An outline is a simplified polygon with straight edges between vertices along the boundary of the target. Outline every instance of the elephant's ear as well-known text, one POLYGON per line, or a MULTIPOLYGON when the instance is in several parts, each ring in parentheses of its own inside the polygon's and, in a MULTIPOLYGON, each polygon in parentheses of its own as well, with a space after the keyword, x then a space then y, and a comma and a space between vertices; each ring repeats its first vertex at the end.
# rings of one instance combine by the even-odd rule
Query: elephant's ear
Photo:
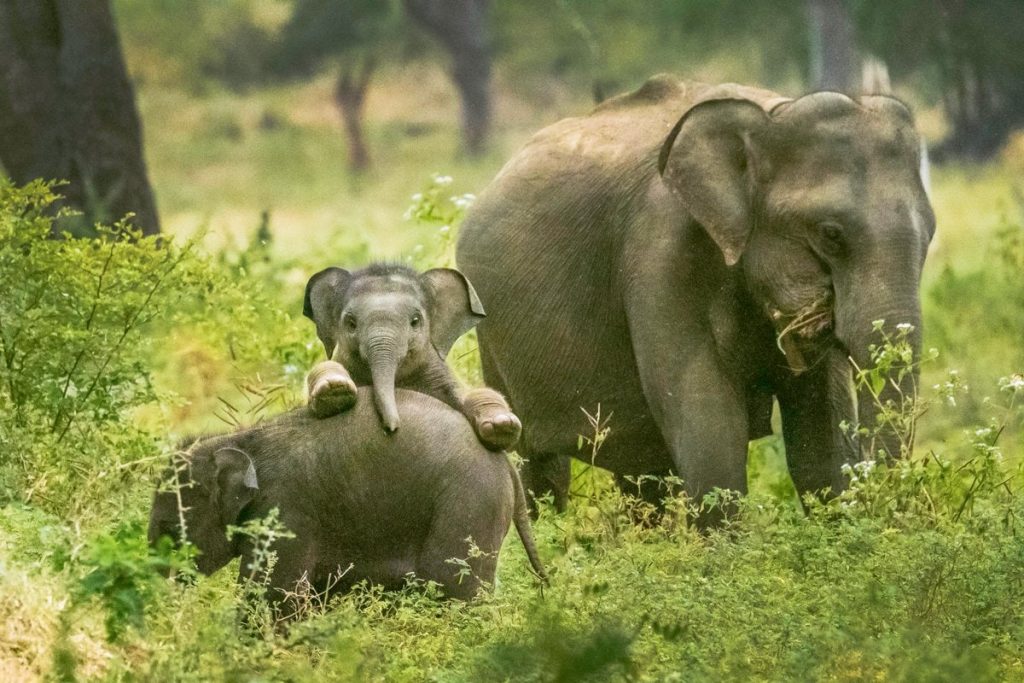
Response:
POLYGON ((313 275, 307 283, 304 296, 303 314, 316 324, 317 332, 329 357, 333 352, 336 340, 333 338, 332 331, 340 310, 345 294, 352 279, 352 274, 347 270, 336 267, 330 267, 313 275))
POLYGON ((446 357, 452 346, 459 337, 474 327, 486 314, 482 305, 473 287, 467 278, 458 270, 447 268, 437 268, 425 272, 421 277, 428 294, 428 311, 431 341, 442 357, 446 357))
POLYGON ((352 279, 351 273, 344 269, 336 267, 330 267, 314 274, 307 283, 304 297, 303 314, 315 322, 322 319, 339 300, 344 293, 352 279))
POLYGON ((238 448, 227 447, 217 450, 214 454, 214 461, 216 469, 217 501, 221 514, 221 520, 225 525, 237 523, 242 510, 253 500, 258 489, 258 483, 254 465, 248 454, 238 448))
POLYGON ((752 212, 754 160, 751 139, 769 123, 769 117, 759 105, 744 99, 717 99, 703 102, 690 109, 676 124, 663 144, 659 159, 659 171, 671 192, 681 199, 689 214, 702 225, 721 250, 728 265, 733 265, 739 260, 748 240, 752 224, 752 212))

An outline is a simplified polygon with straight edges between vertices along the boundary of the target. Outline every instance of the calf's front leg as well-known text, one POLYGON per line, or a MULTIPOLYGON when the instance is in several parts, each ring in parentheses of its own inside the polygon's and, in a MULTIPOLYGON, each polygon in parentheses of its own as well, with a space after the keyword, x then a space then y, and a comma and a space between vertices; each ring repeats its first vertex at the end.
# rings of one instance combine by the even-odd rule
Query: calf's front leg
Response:
POLYGON ((314 416, 318 418, 325 418, 346 411, 354 405, 357 395, 356 386, 348 372, 342 364, 332 360, 325 360, 314 366, 307 376, 308 402, 309 407, 314 416))
POLYGON ((462 411, 469 420, 482 444, 492 450, 506 450, 512 448, 518 442, 522 428, 520 420, 512 411, 504 397, 498 392, 488 388, 475 388, 466 392, 462 398, 462 411))

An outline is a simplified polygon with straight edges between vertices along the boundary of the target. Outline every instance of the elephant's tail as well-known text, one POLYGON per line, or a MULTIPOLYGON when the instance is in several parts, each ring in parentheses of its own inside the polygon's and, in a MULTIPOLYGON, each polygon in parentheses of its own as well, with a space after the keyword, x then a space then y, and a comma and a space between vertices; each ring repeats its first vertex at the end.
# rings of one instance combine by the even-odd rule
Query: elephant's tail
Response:
POLYGON ((543 585, 548 585, 548 577, 545 569, 539 557, 532 532, 524 490, 518 470, 513 464, 509 462, 509 468, 514 488, 514 507, 513 518, 516 529, 526 552, 533 571, 543 585))

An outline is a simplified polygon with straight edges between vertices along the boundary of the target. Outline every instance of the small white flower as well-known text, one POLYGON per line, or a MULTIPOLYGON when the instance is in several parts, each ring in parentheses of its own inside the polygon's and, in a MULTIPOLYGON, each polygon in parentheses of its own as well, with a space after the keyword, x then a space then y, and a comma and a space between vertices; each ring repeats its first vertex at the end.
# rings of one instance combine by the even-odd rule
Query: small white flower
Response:
POLYGON ((914 330, 914 326, 908 323, 901 323, 896 326, 898 331, 902 333, 907 334, 914 330))
POLYGON ((419 202, 422 201, 423 197, 422 193, 416 193, 411 196, 411 201, 415 202, 419 202))
POLYGON ((434 184, 441 186, 445 186, 449 185, 453 182, 453 178, 448 175, 437 175, 434 179, 434 184))
POLYGON ((283 366, 283 370, 286 375, 292 375, 296 374, 300 371, 297 365, 291 364, 287 364, 283 366))
POLYGON ((444 225, 439 228, 439 233, 441 234, 445 234, 449 233, 451 229, 451 225, 444 225))

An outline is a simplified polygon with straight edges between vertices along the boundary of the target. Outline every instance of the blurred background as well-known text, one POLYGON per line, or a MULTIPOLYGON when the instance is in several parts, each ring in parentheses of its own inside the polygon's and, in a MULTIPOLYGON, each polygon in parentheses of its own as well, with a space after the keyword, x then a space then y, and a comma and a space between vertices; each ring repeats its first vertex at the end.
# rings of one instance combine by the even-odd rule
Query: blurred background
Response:
MULTIPOLYGON (((142 230, 179 239, 199 235, 208 252, 250 274, 262 262, 270 298, 293 316, 307 275, 330 264, 358 265, 374 258, 403 258, 425 267, 451 261, 452 224, 501 166, 535 131, 563 117, 582 114, 607 97, 635 88, 658 71, 709 82, 732 81, 769 87, 791 97, 818 88, 895 94, 911 105, 930 150, 932 194, 940 228, 926 270, 923 295, 928 342, 941 350, 945 365, 964 369, 986 384, 1024 362, 1019 340, 1024 331, 1024 240, 1021 229, 1024 195, 1024 3, 1019 0, 803 0, 799 1, 693 0, 93 0, 0 0, 0 150, 0 163, 17 184, 39 177, 64 179, 65 204, 82 212, 57 224, 82 235, 131 211, 142 230), (987 334, 978 335, 973 321, 984 311, 987 334)), ((218 362, 190 359, 177 366, 177 375, 212 373, 218 362)), ((212 398, 217 382, 203 381, 207 401, 192 401, 200 413, 212 398)), ((299 319, 292 327, 296 339, 309 332, 299 319)))
MULTIPOLYGON (((533 131, 560 118, 586 112, 595 102, 638 86, 650 75, 663 71, 698 80, 755 83, 791 96, 820 87, 856 92, 891 92, 912 104, 936 162, 959 170, 940 171, 939 187, 970 182, 959 171, 989 175, 994 182, 986 198, 991 215, 1010 208, 1009 174, 1024 171, 1024 139, 1014 130, 1024 122, 1024 4, 1016 0, 803 0, 799 1, 607 0, 126 0, 69 2, 2 0, 0 68, 20 73, 30 106, 12 77, 0 97, 1 160, 20 183, 38 175, 70 179, 69 202, 86 211, 86 224, 134 211, 145 228, 183 236, 205 228, 216 247, 244 243, 266 211, 279 250, 307 252, 339 238, 367 242, 376 255, 392 255, 410 247, 417 237, 399 221, 408 198, 433 171, 454 176, 457 191, 478 191, 533 131), (37 129, 63 126, 100 140, 63 144, 37 129), (143 161, 130 159, 138 145, 131 122, 133 89, 141 122, 143 161), (113 158, 105 169, 75 169, 100 148, 113 158), (145 168, 156 204, 148 195, 145 168)), ((936 196, 947 235, 972 217, 942 211, 945 194, 936 196)))

